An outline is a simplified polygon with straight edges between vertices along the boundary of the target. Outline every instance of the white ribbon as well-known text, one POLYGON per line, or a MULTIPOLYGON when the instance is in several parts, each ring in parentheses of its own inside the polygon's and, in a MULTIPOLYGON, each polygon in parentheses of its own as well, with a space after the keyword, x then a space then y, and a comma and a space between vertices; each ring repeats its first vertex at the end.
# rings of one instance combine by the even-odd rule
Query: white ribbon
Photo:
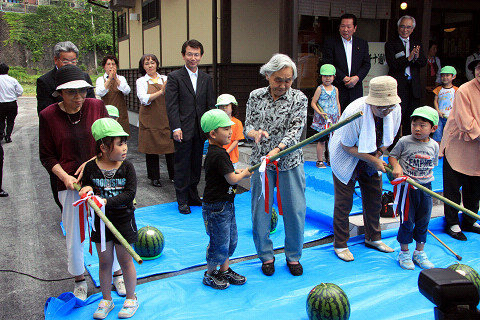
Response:
POLYGON ((260 195, 259 196, 258 200, 261 200, 262 197, 262 195, 265 200, 265 183, 266 177, 265 179, 266 171, 266 156, 262 156, 261 159, 261 164, 258 170, 259 170, 261 183, 262 183, 262 191, 260 195))

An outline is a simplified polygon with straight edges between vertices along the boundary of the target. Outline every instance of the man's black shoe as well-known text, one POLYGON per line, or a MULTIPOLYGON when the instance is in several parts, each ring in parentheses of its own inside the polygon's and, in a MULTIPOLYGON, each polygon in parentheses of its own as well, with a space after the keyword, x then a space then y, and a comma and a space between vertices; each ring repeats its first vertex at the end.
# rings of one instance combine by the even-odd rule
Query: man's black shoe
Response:
POLYGON ((455 232, 451 230, 449 226, 447 226, 446 229, 446 233, 456 240, 465 241, 467 240, 466 236, 461 231, 459 232, 455 232))
POLYGON ((8 197, 8 193, 6 192, 2 189, 0 189, 0 197, 8 197))
POLYGON ((11 143, 12 141, 11 137, 5 137, 5 142, 7 143, 11 143))
POLYGON ((299 261, 298 264, 292 264, 287 261, 287 265, 291 274, 294 276, 299 276, 303 274, 303 268, 299 261))
POLYGON ((473 225, 469 225, 462 223, 461 228, 464 231, 471 232, 475 233, 480 234, 480 227, 473 225))
POLYGON ((161 180, 155 179, 151 180, 151 182, 152 186, 157 187, 162 187, 162 185, 160 181, 161 180))
POLYGON ((270 276, 274 274, 275 270, 274 264, 275 260, 275 256, 273 260, 273 261, 269 263, 262 263, 262 271, 265 275, 270 276))
POLYGON ((178 205, 178 209, 181 214, 190 214, 191 212, 190 207, 186 204, 180 204, 182 205, 178 205))

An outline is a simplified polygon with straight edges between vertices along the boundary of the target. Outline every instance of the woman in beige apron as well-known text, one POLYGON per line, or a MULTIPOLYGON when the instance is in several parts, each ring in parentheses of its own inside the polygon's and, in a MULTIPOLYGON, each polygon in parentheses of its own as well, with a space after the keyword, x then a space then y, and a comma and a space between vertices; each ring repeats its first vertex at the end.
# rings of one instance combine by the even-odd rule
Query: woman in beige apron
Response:
POLYGON ((125 132, 130 133, 127 105, 125 101, 125 96, 129 94, 131 90, 124 76, 118 75, 117 74, 118 59, 112 55, 106 55, 102 61, 102 65, 105 71, 105 74, 97 79, 96 84, 96 94, 104 101, 105 105, 113 105, 119 110, 119 117, 117 120, 122 126, 125 132))
POLYGON ((174 177, 174 146, 170 131, 165 102, 165 90, 167 77, 158 73, 158 60, 156 56, 152 54, 146 54, 140 59, 139 66, 139 71, 143 76, 136 81, 137 95, 140 101, 141 105, 139 113, 139 134, 138 151, 146 154, 147 175, 153 186, 161 187, 159 161, 159 154, 164 154, 166 160, 169 180, 173 181, 174 177))

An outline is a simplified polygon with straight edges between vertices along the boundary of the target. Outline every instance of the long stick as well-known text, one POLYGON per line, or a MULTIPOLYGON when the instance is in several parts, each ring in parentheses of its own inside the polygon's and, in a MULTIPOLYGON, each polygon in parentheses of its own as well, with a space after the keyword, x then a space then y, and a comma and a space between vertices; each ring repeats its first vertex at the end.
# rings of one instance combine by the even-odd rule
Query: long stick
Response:
POLYGON ((428 232, 437 240, 447 249, 456 256, 457 260, 462 260, 462 257, 454 252, 454 251, 441 240, 434 234, 429 230, 427 229, 428 232))
MULTIPOLYGON (((362 116, 363 112, 360 111, 347 118, 316 134, 278 153, 270 158, 271 162, 283 156, 287 155, 300 148, 316 140, 317 140, 335 130, 336 130, 345 125, 362 116)), ((260 167, 261 163, 259 163, 247 169, 252 172, 260 167)))
MULTIPOLYGON (((88 198, 88 204, 93 208, 95 212, 99 217, 105 224, 105 225, 119 241, 126 249, 127 251, 134 259, 138 264, 142 264, 143 260, 140 257, 134 250, 131 246, 121 234, 110 221, 103 213, 100 208, 96 205, 94 201, 88 198)), ((74 188, 79 192, 81 188, 78 184, 74 183, 74 188)))
MULTIPOLYGON (((412 180, 411 178, 407 178, 406 182, 412 185, 438 199, 456 209, 463 212, 468 215, 476 219, 476 220, 480 220, 480 216, 472 211, 463 207, 452 201, 440 195, 439 195, 431 190, 412 180)), ((393 171, 390 167, 386 166, 385 167, 386 171, 392 173, 393 171)))
MULTIPOLYGON (((323 109, 317 101, 316 105, 318 109, 319 107, 319 110, 323 113, 325 113, 323 109)), ((327 115, 323 115, 323 118, 326 120, 328 120, 328 116, 327 115)))

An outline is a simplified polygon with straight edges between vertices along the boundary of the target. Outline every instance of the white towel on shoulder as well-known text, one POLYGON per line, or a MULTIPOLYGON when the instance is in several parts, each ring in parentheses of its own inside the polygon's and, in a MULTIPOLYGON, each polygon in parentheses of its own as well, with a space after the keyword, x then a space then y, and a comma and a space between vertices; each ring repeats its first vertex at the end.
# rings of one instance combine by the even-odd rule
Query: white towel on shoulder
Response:
MULTIPOLYGON (((360 133, 358 145, 358 152, 363 153, 371 153, 377 150, 376 142, 375 125, 374 116, 370 105, 366 103, 365 104, 363 119, 363 124, 360 133)), ((392 113, 390 113, 383 118, 383 133, 382 146, 390 146, 393 142, 395 136, 394 132, 393 117, 392 113)))

